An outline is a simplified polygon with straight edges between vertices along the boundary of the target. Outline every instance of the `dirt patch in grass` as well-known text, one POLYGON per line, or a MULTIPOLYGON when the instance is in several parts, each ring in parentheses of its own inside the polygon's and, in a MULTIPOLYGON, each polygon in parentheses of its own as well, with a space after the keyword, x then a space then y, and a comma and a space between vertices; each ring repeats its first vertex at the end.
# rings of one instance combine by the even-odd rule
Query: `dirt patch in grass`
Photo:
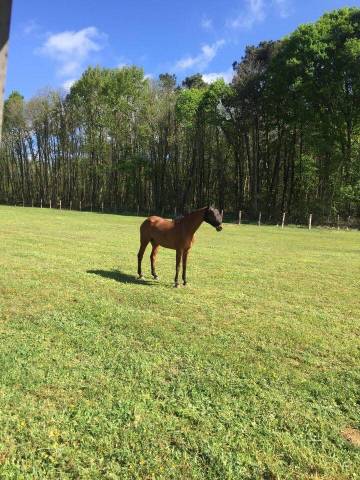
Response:
POLYGON ((341 432, 342 437, 348 441, 348 442, 357 447, 360 447, 360 431, 354 428, 348 427, 341 432))

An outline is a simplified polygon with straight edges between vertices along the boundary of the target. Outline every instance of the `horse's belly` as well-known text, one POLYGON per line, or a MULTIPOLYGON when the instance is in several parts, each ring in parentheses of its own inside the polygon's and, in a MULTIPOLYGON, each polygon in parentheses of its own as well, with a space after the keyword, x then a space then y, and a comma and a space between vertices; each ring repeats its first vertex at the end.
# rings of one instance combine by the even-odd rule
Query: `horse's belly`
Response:
POLYGON ((173 249, 177 249, 176 240, 170 237, 170 238, 167 236, 162 236, 158 238, 153 239, 157 242, 156 243, 165 248, 173 249))
POLYGON ((177 249, 176 245, 175 245, 171 243, 160 243, 160 246, 164 248, 176 250, 177 249))
POLYGON ((151 233, 151 241, 156 244, 157 244, 165 248, 174 249, 178 248, 177 247, 177 239, 173 231, 159 231, 154 229, 151 233))

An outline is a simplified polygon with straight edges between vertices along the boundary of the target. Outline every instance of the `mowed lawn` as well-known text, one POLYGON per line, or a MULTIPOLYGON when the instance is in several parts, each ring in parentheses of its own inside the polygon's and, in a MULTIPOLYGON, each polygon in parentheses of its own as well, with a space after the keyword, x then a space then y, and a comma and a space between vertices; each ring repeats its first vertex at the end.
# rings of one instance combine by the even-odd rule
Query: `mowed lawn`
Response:
POLYGON ((0 207, 0 479, 271 479, 360 479, 360 449, 356 445, 356 431, 360 426, 360 233, 331 230, 226 225, 220 234, 204 223, 199 232, 188 261, 189 286, 173 289, 175 252, 161 248, 158 257, 159 282, 150 279, 149 248, 144 257, 145 282, 135 281, 140 218, 31 208, 0 207), (343 437, 352 428, 353 443, 343 437))

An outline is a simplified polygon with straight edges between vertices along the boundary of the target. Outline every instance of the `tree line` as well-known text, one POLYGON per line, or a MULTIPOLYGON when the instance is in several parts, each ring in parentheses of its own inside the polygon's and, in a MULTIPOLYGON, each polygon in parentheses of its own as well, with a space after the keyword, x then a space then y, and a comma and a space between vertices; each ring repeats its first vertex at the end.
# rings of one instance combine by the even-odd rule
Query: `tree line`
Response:
POLYGON ((207 85, 200 74, 189 76, 179 86, 174 75, 164 72, 156 81, 145 78, 143 70, 136 66, 115 69, 89 67, 67 94, 48 90, 26 101, 19 92, 13 92, 5 102, 3 137, 0 158, 0 202, 57 202, 60 198, 64 206, 68 205, 99 208, 103 204, 107 210, 148 211, 159 213, 182 212, 211 203, 228 212, 246 211, 249 218, 255 218, 261 210, 263 220, 277 220, 283 211, 294 221, 302 221, 309 212, 322 219, 340 214, 360 216, 360 8, 344 8, 324 15, 315 23, 299 26, 290 36, 278 41, 265 41, 256 46, 249 46, 241 59, 233 64, 233 81, 228 85, 221 79, 207 85))

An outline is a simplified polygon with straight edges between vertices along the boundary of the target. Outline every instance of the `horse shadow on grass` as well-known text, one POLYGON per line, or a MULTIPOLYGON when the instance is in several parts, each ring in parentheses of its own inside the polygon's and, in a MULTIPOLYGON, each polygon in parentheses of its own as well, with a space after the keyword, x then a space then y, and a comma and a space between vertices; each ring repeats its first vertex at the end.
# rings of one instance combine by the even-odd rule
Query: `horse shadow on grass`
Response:
POLYGON ((143 279, 139 279, 133 275, 130 275, 119 270, 87 270, 87 273, 101 276, 108 279, 116 281, 120 283, 132 284, 149 286, 157 284, 159 282, 148 280, 143 279))

